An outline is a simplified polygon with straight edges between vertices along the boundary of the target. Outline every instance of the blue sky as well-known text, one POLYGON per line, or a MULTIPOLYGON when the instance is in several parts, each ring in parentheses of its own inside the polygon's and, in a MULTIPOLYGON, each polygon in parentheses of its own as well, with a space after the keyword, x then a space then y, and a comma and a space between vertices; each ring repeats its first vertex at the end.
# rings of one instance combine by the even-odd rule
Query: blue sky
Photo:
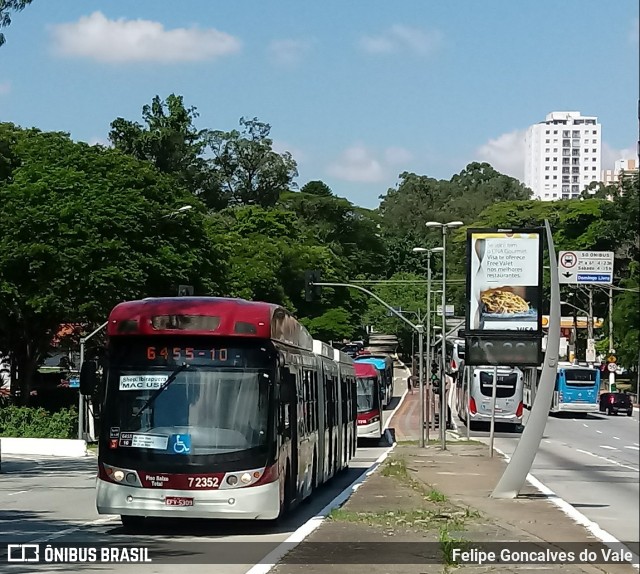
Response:
POLYGON ((110 122, 118 116, 140 121, 141 107, 156 95, 183 94, 186 103, 199 108, 198 128, 235 129, 241 116, 255 117, 271 124, 275 149, 291 151, 299 166, 298 185, 317 178, 358 205, 377 208, 379 196, 397 184, 401 171, 448 179, 471 161, 487 161, 504 173, 523 178, 523 131, 553 111, 574 110, 597 116, 603 127, 603 167, 611 168, 615 159, 634 157, 638 131, 638 0, 465 0, 343 1, 248 0, 235 2, 155 0, 36 0, 4 31, 8 41, 0 50, 0 121, 69 132, 77 141, 106 142, 110 122))

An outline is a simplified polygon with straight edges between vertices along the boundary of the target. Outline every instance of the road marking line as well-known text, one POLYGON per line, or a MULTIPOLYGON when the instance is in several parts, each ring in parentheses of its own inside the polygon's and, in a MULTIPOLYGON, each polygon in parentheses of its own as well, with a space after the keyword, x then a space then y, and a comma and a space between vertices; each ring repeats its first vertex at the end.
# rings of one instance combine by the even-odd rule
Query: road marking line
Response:
MULTIPOLYGON (((599 539, 610 548, 615 551, 619 551, 619 547, 622 543, 608 532, 603 529, 596 523, 592 521, 536 478, 532 475, 528 474, 526 479, 532 486, 548 496, 548 500, 562 511, 570 518, 587 529, 591 534, 599 539)), ((633 560, 632 566, 640 571, 640 558, 630 550, 633 560)), ((494 447, 494 449, 506 459, 508 464, 511 458, 499 449, 494 447)))
POLYGON ((344 504, 369 476, 374 473, 395 447, 395 443, 381 454, 373 464, 353 482, 340 493, 312 518, 302 525, 285 540, 259 562, 249 569, 245 574, 266 574, 273 568, 292 550, 321 525, 332 510, 344 504))
POLYGON ((588 428, 588 425, 584 423, 583 422, 583 426, 586 428, 588 428))
POLYGON ((612 438, 617 440, 621 440, 619 439, 621 438, 614 436, 612 438))
POLYGON ((603 432, 599 430, 595 431, 599 434, 603 434, 603 432))
POLYGON ((625 446, 624 448, 635 450, 637 451, 640 450, 640 447, 634 446, 625 446))
POLYGON ((598 458, 607 462, 614 465, 618 466, 638 472, 640 469, 627 465, 623 464, 611 459, 580 449, 576 449, 576 452, 578 452, 589 455, 593 457, 598 458))
POLYGON ((617 450, 617 448, 615 447, 610 446, 606 445, 600 445, 600 448, 611 450, 617 450))
POLYGON ((8 496, 11 496, 23 493, 27 493, 29 491, 25 490, 20 490, 22 491, 11 492, 13 493, 8 493, 8 496))

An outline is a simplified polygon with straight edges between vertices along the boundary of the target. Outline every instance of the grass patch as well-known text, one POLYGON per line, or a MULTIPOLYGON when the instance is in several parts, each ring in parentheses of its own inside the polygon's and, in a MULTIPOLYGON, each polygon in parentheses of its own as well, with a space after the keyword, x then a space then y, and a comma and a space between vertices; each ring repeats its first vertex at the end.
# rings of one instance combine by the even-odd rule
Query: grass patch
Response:
POLYGON ((421 531, 442 532, 456 531, 464 529, 464 518, 443 514, 437 511, 422 509, 418 509, 407 511, 400 510, 375 512, 355 512, 342 509, 335 509, 329 514, 329 519, 338 522, 345 522, 385 528, 413 528, 421 531))
POLYGON ((456 549, 466 549, 469 545, 469 541, 463 538, 457 537, 451 537, 449 526, 444 526, 439 529, 438 539, 443 556, 443 559, 446 565, 455 565, 459 563, 453 558, 453 551, 456 549))
POLYGON ((426 497, 429 501, 437 503, 443 502, 447 502, 447 497, 442 493, 438 491, 435 489, 431 489, 427 495, 426 497))

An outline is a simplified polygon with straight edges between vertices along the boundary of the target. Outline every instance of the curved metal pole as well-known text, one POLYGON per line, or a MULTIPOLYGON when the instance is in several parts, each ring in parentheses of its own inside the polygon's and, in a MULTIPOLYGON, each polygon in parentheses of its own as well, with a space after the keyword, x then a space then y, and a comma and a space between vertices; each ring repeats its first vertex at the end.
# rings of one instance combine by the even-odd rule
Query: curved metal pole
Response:
POLYGON ((524 485, 533 463, 543 435, 552 401, 555 385, 559 353, 561 312, 560 307, 560 294, 557 259, 550 226, 547 219, 545 223, 549 255, 551 282, 551 288, 549 326, 545 358, 539 384, 527 423, 514 452, 498 484, 491 495, 492 498, 515 498, 524 485))

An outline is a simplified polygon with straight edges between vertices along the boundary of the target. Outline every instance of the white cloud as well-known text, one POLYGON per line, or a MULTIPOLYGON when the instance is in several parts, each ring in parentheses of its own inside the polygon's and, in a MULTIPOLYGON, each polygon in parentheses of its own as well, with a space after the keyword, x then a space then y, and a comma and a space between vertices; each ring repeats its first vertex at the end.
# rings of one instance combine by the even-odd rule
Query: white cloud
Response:
POLYGON ((145 62, 168 63, 202 61, 231 54, 240 51, 241 43, 237 38, 215 29, 181 28, 166 30, 160 22, 148 20, 127 20, 123 18, 112 21, 99 11, 90 15, 82 17, 76 22, 55 25, 51 28, 54 49, 60 56, 79 57, 109 63, 132 62, 145 62))
POLYGON ((281 154, 285 152, 289 152, 298 165, 306 160, 306 155, 301 149, 291 145, 286 142, 279 140, 274 140, 272 143, 272 148, 276 153, 281 154))
POLYGON ((410 50, 422 55, 427 55, 431 53, 439 47, 442 41, 442 33, 437 30, 429 30, 427 31, 396 24, 386 31, 376 36, 364 36, 360 41, 361 48, 367 52, 375 54, 386 53, 393 53, 405 50, 410 50))
POLYGON ((622 159, 632 159, 637 157, 637 151, 632 147, 621 149, 614 148, 605 142, 603 142, 601 156, 601 166, 604 171, 608 169, 613 170, 616 161, 622 159))
POLYGON ((0 96, 9 94, 11 91, 11 83, 8 81, 3 81, 5 82, 0 82, 0 96))
POLYGON ((525 149, 525 138, 526 130, 516 130, 501 135, 494 139, 491 139, 476 150, 475 155, 479 161, 483 161, 488 163, 498 171, 516 178, 522 181, 524 177, 525 149))
POLYGON ((344 150, 339 159, 327 167, 327 173, 332 176, 344 181, 375 183, 382 181, 385 175, 382 165, 367 148, 362 145, 358 144, 344 150))
POLYGON ((388 147, 384 153, 386 162, 391 165, 400 165, 405 164, 413 158, 413 154, 408 150, 404 148, 400 147, 388 147))
POLYGON ((299 64, 311 47, 311 42, 304 40, 284 39, 282 40, 274 40, 269 44, 268 49, 271 61, 277 65, 289 67, 299 64))

